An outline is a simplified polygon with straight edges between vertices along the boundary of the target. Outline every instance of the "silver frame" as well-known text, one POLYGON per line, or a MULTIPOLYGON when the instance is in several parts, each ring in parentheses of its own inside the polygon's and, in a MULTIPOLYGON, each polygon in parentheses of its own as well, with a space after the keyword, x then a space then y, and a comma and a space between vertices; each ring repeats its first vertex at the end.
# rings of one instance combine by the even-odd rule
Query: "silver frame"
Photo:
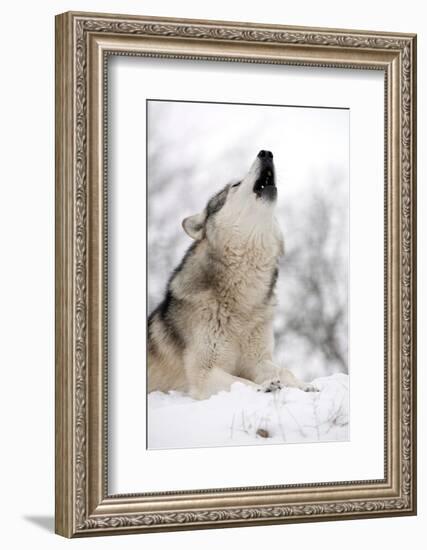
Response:
POLYGON ((187 20, 69 12, 56 17, 56 532, 66 537, 156 531, 416 514, 416 82, 416 36, 411 34, 321 29, 228 22, 187 20), (106 60, 109 54, 194 59, 206 62, 222 61, 381 70, 385 73, 385 253, 386 398, 385 453, 385 479, 355 482, 311 484, 122 495, 109 495, 107 486, 106 303, 106 97, 106 60))

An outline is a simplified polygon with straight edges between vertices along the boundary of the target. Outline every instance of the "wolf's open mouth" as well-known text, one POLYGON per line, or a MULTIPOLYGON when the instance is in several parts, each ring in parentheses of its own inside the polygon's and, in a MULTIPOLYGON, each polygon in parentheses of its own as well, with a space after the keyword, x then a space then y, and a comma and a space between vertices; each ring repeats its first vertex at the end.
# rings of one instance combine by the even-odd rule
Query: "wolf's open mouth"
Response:
POLYGON ((255 183, 253 189, 254 193, 259 197, 263 197, 269 200, 274 200, 277 195, 277 189, 275 183, 275 179, 274 168, 272 162, 264 163, 261 169, 260 174, 255 183))

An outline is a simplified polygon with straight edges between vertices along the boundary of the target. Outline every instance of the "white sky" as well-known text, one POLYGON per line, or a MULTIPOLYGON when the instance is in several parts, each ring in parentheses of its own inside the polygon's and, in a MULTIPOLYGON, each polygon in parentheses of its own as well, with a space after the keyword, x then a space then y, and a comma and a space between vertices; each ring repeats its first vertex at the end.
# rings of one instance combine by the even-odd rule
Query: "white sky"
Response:
POLYGON ((274 154, 279 194, 279 200, 309 191, 313 185, 321 185, 323 178, 331 178, 331 173, 337 176, 341 184, 348 183, 349 165, 349 110, 271 106, 148 101, 148 123, 160 116, 162 122, 161 133, 170 139, 171 145, 165 152, 165 162, 175 163, 177 167, 192 158, 203 186, 208 183, 213 192, 229 181, 243 176, 260 149, 269 149, 274 154))

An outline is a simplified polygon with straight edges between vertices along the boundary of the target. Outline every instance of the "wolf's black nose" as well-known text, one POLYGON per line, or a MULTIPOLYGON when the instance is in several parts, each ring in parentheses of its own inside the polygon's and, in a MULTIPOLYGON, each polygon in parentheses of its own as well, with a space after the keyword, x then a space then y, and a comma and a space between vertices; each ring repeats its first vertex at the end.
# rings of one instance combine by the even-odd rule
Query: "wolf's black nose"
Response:
POLYGON ((258 153, 258 157, 263 158, 268 158, 272 159, 273 157, 272 151, 262 150, 258 153))

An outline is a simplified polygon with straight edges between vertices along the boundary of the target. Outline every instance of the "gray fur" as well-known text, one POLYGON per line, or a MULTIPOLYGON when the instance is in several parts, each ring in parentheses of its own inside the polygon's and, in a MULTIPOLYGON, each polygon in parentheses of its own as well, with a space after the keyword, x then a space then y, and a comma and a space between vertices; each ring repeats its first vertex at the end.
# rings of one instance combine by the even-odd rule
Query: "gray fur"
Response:
MULTIPOLYGON (((284 385, 297 387, 307 391, 315 388, 297 379, 289 370, 277 366, 273 361, 273 331, 272 324, 276 300, 274 291, 278 275, 278 260, 283 251, 283 239, 274 214, 276 190, 260 188, 260 178, 265 170, 258 156, 247 175, 238 186, 227 185, 210 199, 202 212, 183 220, 184 230, 195 240, 169 279, 164 300, 151 314, 148 321, 148 391, 182 390, 199 399, 206 398, 220 390, 228 390, 233 382, 239 381, 265 391, 279 388, 284 385)), ((270 178, 266 185, 271 188, 271 163, 270 178)))

